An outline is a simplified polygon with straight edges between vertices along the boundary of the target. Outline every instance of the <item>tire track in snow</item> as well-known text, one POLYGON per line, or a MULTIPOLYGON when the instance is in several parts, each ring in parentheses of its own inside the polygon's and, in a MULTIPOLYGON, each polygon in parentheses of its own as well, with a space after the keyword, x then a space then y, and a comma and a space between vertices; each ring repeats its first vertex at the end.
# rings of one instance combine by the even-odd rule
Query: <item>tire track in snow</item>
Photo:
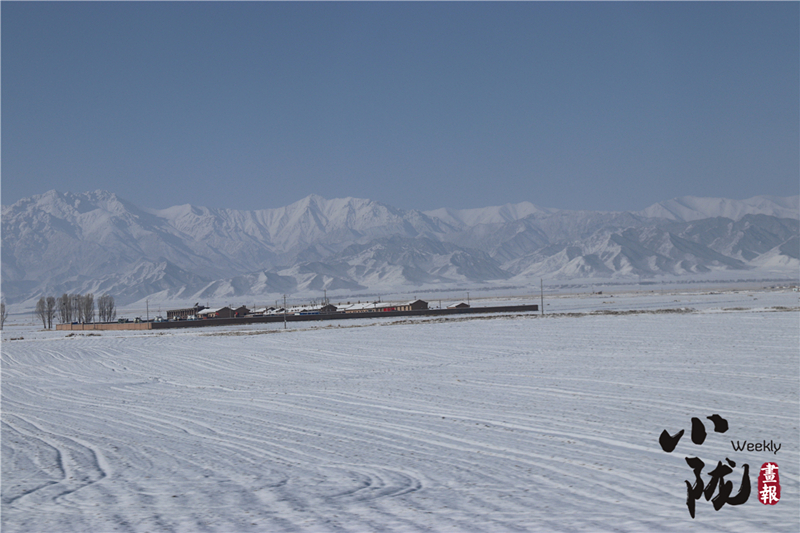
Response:
POLYGON ((5 425, 29 439, 36 439, 53 448, 56 455, 56 466, 62 473, 61 479, 24 492, 17 496, 4 498, 4 504, 20 504, 23 498, 29 499, 35 496, 36 500, 49 499, 57 503, 60 499, 101 481, 109 476, 109 467, 105 459, 94 446, 80 439, 70 438, 45 430, 39 425, 19 415, 14 415, 15 423, 5 420, 5 425))

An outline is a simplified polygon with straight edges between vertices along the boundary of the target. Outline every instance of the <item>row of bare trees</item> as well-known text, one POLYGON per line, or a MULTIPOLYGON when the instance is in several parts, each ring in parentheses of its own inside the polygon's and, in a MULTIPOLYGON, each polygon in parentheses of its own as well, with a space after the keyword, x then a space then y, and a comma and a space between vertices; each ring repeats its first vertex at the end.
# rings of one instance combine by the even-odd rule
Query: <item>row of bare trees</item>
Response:
POLYGON ((64 294, 58 299, 57 303, 60 321, 63 323, 70 323, 74 322, 85 323, 90 323, 94 321, 95 305, 93 294, 90 293, 85 295, 75 294, 64 294))
POLYGON ((101 322, 113 322, 116 318, 116 308, 114 298, 108 294, 104 294, 98 298, 98 303, 97 301, 99 320, 101 322))
MULTIPOLYGON (((45 328, 52 328, 53 322, 57 315, 61 323, 93 323, 95 316, 95 300, 92 292, 85 295, 64 293, 59 299, 51 296, 41 297, 37 303, 35 311, 36 316, 40 318, 45 328)), ((98 321, 103 322, 112 322, 116 317, 116 310, 114 298, 108 294, 98 297, 97 304, 98 321)))
POLYGON ((37 303, 35 310, 35 315, 42 320, 44 328, 52 328, 52 323, 56 313, 56 299, 51 296, 47 297, 41 297, 37 303))

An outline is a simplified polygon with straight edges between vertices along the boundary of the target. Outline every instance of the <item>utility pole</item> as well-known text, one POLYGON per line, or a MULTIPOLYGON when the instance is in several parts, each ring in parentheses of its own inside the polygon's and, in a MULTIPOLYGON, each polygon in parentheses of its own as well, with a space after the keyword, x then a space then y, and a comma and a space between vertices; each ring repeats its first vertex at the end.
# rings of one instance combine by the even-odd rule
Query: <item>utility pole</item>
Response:
POLYGON ((147 299, 146 302, 146 319, 148 323, 149 321, 149 299, 147 299))
POLYGON ((284 319, 284 329, 287 329, 286 314, 286 296, 285 293, 283 297, 284 299, 283 311, 284 319))
POLYGON ((327 296, 327 291, 328 290, 324 289, 324 300, 323 305, 328 305, 327 296))
POLYGON ((469 292, 467 292, 468 301, 467 304, 470 305, 470 301, 469 292))
POLYGON ((544 311, 543 294, 543 281, 541 277, 540 280, 540 295, 541 311, 541 315, 544 315, 544 311))

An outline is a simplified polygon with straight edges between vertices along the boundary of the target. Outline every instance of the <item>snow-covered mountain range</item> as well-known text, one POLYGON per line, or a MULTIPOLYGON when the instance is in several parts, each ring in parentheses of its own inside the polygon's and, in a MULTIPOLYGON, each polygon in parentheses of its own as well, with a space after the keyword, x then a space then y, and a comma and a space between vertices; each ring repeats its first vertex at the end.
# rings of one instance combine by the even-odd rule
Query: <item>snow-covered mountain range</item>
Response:
POLYGON ((349 198, 329 200, 313 195, 283 208, 252 211, 217 209, 184 205, 158 210, 138 207, 105 190, 76 194, 51 191, 2 207, 2 293, 8 303, 25 303, 44 295, 78 292, 111 293, 123 305, 155 294, 160 300, 188 302, 297 294, 427 289, 488 284, 525 285, 539 279, 647 279, 660 276, 696 276, 715 272, 740 271, 751 276, 796 276, 800 267, 800 197, 755 197, 747 200, 683 197, 659 203, 638 212, 571 211, 543 208, 527 202, 475 209, 402 210, 366 199, 349 198))

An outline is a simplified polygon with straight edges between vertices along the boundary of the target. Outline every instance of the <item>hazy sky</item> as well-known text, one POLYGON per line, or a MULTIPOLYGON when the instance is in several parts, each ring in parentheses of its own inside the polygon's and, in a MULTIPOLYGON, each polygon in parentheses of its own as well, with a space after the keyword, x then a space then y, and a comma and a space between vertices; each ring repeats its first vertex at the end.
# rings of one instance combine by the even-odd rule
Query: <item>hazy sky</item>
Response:
POLYGON ((403 208, 478 207, 527 200, 542 206, 573 209, 632 210, 681 195, 745 198, 760 194, 786 196, 800 193, 800 33, 800 3, 385 3, 15 3, 2 2, 2 203, 54 189, 62 191, 110 190, 144 207, 164 207, 182 203, 244 209, 280 207, 313 193, 329 198, 352 196, 369 198, 403 208))

